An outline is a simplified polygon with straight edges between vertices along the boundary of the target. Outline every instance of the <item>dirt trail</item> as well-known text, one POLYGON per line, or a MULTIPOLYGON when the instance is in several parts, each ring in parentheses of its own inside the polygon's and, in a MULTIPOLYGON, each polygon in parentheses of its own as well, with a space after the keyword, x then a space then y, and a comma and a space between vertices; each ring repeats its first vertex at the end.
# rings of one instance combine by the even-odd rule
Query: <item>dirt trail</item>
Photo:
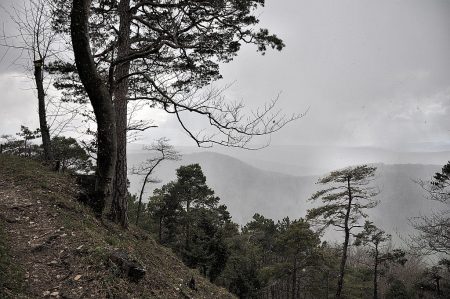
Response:
MULTIPOLYGON (((57 218, 60 208, 46 198, 45 192, 37 192, 33 190, 24 190, 22 186, 17 186, 5 176, 0 176, 0 216, 3 220, 4 228, 12 255, 13 262, 19 264, 24 271, 24 284, 26 293, 34 297, 48 296, 55 297, 65 296, 63 297, 86 296, 82 283, 77 283, 76 271, 67 260, 81 244, 74 244, 71 239, 75 233, 65 229, 57 218)), ((47 190, 47 194, 53 191, 47 190)))
MULTIPOLYGON (((89 209, 76 201, 77 187, 69 176, 50 171, 35 161, 10 156, 0 155, 0 235, 6 235, 6 245, 10 258, 9 265, 13 265, 17 275, 23 286, 20 290, 6 289, 2 290, 2 281, 0 281, 0 298, 4 292, 12 298, 186 298, 234 298, 229 292, 210 283, 195 270, 187 268, 170 250, 159 245, 145 232, 132 226, 125 231, 111 223, 101 222, 95 218, 89 209), (139 263, 146 271, 145 276, 136 283, 131 281, 112 260, 112 253, 124 252, 130 259, 139 263), (188 283, 193 277, 196 283, 195 289, 190 288, 188 283)), ((6 277, 17 277, 10 274, 6 277)))

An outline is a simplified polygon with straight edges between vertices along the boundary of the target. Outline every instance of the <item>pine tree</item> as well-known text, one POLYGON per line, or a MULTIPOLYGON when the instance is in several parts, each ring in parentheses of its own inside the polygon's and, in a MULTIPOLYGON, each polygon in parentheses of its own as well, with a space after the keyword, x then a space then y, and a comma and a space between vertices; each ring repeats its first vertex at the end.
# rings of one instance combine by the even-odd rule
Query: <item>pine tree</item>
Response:
POLYGON ((367 217, 365 210, 375 207, 377 203, 373 198, 377 193, 374 188, 370 186, 371 179, 375 176, 376 167, 372 167, 366 165, 351 167, 341 170, 333 171, 327 176, 317 182, 328 187, 313 194, 310 200, 315 201, 320 200, 323 204, 322 206, 308 210, 307 219, 313 220, 322 225, 322 229, 331 226, 344 233, 344 238, 337 289, 336 294, 336 298, 341 298, 342 294, 347 256, 350 239, 354 229, 362 227, 360 220, 367 217))
POLYGON ((396 262, 402 265, 406 264, 405 252, 399 249, 389 250, 386 245, 391 239, 391 236, 375 226, 372 222, 366 221, 364 225, 364 230, 356 235, 356 239, 353 245, 357 246, 364 245, 370 247, 370 253, 373 258, 373 298, 378 299, 378 286, 379 266, 391 262, 396 262))

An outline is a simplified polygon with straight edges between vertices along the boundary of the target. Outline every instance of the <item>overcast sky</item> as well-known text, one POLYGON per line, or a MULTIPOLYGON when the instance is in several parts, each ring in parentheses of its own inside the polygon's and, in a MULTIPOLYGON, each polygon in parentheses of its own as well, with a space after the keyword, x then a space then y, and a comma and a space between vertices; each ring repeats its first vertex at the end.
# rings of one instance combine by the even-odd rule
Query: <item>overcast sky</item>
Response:
MULTIPOLYGON (((269 52, 264 56, 258 55, 253 47, 245 47, 236 59, 222 68, 224 78, 219 84, 235 82, 227 93, 229 99, 241 99, 250 107, 255 108, 272 99, 281 92, 280 105, 287 113, 304 111, 309 107, 307 115, 273 136, 272 145, 293 145, 306 144, 336 146, 373 146, 396 150, 421 149, 425 150, 450 149, 450 1, 418 0, 355 1, 281 0, 268 0, 266 6, 261 12, 262 27, 267 27, 283 39, 287 47, 281 52, 269 52)), ((16 132, 22 123, 34 128, 38 126, 37 101, 30 88, 32 84, 20 74, 20 69, 11 65, 12 53, 8 53, 1 61, 0 72, 0 134, 16 132)), ((147 133, 141 142, 149 142, 158 136, 167 136, 177 145, 194 145, 181 130, 176 121, 159 112, 155 112, 152 116, 160 127, 147 133)), ((0 49, 0 59, 5 52, 4 48, 0 49)), ((0 0, 3 5, 11 0, 0 0)), ((6 22, 4 15, 0 15, 2 21, 6 22)))

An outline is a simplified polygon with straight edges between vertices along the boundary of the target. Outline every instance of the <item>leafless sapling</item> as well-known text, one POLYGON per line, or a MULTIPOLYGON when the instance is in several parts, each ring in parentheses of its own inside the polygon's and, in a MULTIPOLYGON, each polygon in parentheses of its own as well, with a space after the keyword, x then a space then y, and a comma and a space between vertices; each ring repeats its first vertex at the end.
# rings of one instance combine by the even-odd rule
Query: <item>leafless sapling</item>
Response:
POLYGON ((181 155, 175 150, 173 146, 168 143, 168 139, 164 138, 160 138, 155 142, 152 145, 144 147, 144 149, 153 153, 153 155, 145 161, 138 166, 132 168, 130 173, 134 174, 144 176, 138 200, 138 206, 135 224, 138 225, 140 216, 142 203, 142 199, 145 189, 147 183, 158 182, 158 180, 151 177, 156 167, 161 163, 166 160, 171 161, 175 161, 181 159, 181 155))

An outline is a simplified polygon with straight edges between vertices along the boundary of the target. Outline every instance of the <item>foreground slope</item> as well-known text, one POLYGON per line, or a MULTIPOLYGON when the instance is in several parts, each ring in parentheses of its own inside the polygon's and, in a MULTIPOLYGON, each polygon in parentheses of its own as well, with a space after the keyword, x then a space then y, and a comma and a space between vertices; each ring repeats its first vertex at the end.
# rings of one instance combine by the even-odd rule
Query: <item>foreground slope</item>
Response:
POLYGON ((169 250, 159 245, 146 233, 133 227, 125 231, 110 223, 98 221, 86 207, 76 201, 77 187, 69 176, 51 172, 32 160, 0 155, 0 273, 0 298, 34 298, 46 296, 57 298, 84 298, 89 297, 108 298, 231 298, 232 296, 224 290, 209 283, 194 270, 189 269, 169 250), (147 272, 144 278, 137 283, 131 282, 123 276, 110 258, 113 252, 124 252, 143 266, 147 272), (197 290, 188 287, 190 279, 194 278, 197 290))

